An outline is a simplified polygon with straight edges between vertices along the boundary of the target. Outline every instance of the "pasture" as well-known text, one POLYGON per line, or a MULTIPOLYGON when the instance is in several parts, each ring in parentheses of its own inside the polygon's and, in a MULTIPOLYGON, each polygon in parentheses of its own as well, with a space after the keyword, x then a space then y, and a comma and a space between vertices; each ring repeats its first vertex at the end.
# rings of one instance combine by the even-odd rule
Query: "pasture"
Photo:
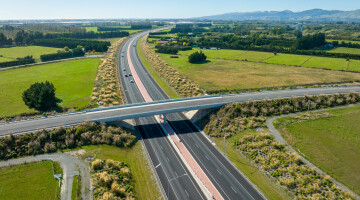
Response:
POLYGON ((0 117, 17 115, 21 113, 26 113, 33 112, 36 110, 31 110, 23 103, 22 96, 23 91, 29 88, 31 84, 48 80, 53 83, 56 89, 56 96, 64 101, 59 106, 72 108, 85 106, 89 104, 91 100, 90 98, 94 84, 96 74, 100 59, 96 58, 89 59, 84 59, 67 61, 22 68, 0 71, 0 117))
POLYGON ((55 199, 56 195, 60 195, 60 189, 58 186, 58 180, 55 179, 52 165, 52 162, 48 161, 43 161, 41 162, 31 163, 9 167, 0 168, 0 199, 25 199, 29 200, 48 199, 55 199))
POLYGON ((334 53, 339 53, 354 54, 358 54, 359 56, 360 52, 360 49, 356 48, 351 48, 341 47, 337 47, 339 48, 335 48, 328 51, 334 53))
POLYGON ((0 57, 0 62, 3 62, 12 60, 16 60, 16 58, 23 57, 30 55, 32 55, 38 63, 40 60, 40 55, 47 54, 55 53, 59 50, 62 50, 59 48, 46 47, 38 46, 27 46, 21 47, 20 45, 20 47, 0 48, 0 55, 4 56, 2 57, 0 57), (9 59, 7 60, 2 60, 4 59, 9 59))
MULTIPOLYGON (((356 106, 325 111, 333 115, 329 117, 323 117, 313 120, 306 120, 290 122, 286 122, 290 117, 279 119, 281 133, 294 148, 295 149, 305 154, 306 158, 339 181, 350 187, 355 192, 359 194, 360 192, 360 167, 359 169, 360 161, 360 137, 359 133, 360 127, 360 105, 356 106)), ((291 118, 296 119, 296 117, 291 118)))
MULTIPOLYGON (((179 52, 179 58, 170 58, 170 54, 159 54, 161 58, 165 60, 171 67, 183 73, 206 90, 210 91, 217 90, 230 90, 253 89, 271 87, 291 86, 309 84, 319 84, 335 82, 339 82, 356 81, 360 80, 360 74, 356 73, 344 72, 332 70, 326 70, 302 67, 287 66, 275 64, 270 64, 258 62, 237 61, 239 57, 250 58, 258 52, 248 52, 240 51, 237 56, 237 52, 232 50, 226 50, 214 51, 208 50, 204 53, 208 56, 208 60, 209 61, 197 64, 192 64, 188 62, 188 55, 192 52, 190 51, 179 52), (245 56, 250 55, 250 57, 245 56)), ((264 57, 271 56, 266 54, 259 54, 264 57)))

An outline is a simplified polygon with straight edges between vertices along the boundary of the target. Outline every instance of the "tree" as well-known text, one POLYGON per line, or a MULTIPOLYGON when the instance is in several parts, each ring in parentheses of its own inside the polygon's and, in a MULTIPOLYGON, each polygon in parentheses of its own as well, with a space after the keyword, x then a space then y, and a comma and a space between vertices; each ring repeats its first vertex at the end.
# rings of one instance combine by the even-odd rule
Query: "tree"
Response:
POLYGON ((30 86, 30 88, 24 91, 22 97, 24 102, 29 108, 33 108, 39 111, 45 111, 56 108, 57 107, 57 103, 59 103, 63 100, 57 98, 55 95, 55 90, 56 90, 53 84, 47 81, 45 83, 43 82, 39 83, 37 82, 30 86))
POLYGON ((201 62, 206 60, 207 56, 201 51, 199 52, 195 52, 191 54, 188 58, 189 62, 192 63, 196 63, 201 62))

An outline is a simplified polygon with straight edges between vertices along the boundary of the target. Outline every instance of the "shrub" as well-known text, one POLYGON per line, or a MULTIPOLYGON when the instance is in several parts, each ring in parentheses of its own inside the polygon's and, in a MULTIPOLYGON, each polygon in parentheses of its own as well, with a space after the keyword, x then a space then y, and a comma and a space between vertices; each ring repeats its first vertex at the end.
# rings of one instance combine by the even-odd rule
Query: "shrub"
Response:
POLYGON ((188 58, 188 61, 191 63, 196 63, 205 61, 207 57, 202 51, 198 52, 195 52, 191 54, 188 58))
POLYGON ((172 54, 176 54, 178 53, 178 49, 174 47, 168 46, 157 46, 157 48, 156 52, 159 53, 172 54))

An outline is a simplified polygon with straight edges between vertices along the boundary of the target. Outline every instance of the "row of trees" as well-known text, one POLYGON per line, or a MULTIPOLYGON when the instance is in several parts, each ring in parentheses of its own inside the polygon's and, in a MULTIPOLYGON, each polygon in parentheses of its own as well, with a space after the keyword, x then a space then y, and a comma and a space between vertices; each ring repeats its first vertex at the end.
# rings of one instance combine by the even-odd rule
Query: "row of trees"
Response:
POLYGON ((0 68, 15 66, 29 64, 35 63, 35 59, 31 56, 27 56, 23 58, 17 58, 16 60, 12 61, 4 62, 0 62, 0 68))
POLYGON ((64 52, 60 52, 51 54, 45 54, 40 56, 41 61, 45 62, 47 61, 63 59, 75 57, 80 57, 85 55, 84 51, 80 48, 75 48, 72 50, 64 52))
POLYGON ((106 125, 93 122, 85 122, 76 126, 68 128, 64 128, 62 127, 51 130, 40 130, 30 134, 12 135, 0 138, 0 159, 2 160, 20 157, 24 156, 55 152, 61 149, 80 147, 86 145, 91 145, 103 144, 114 145, 120 147, 131 147, 137 141, 135 136, 130 132, 119 127, 107 126, 106 125))
POLYGON ((159 53, 172 54, 176 54, 178 53, 178 49, 176 47, 168 46, 157 46, 156 49, 157 47, 156 52, 159 53))
POLYGON ((72 49, 78 47, 76 46, 80 45, 84 47, 86 51, 90 50, 94 50, 98 52, 105 52, 108 50, 108 46, 111 46, 110 42, 106 41, 86 40, 81 39, 65 38, 59 38, 55 39, 38 39, 34 41, 34 45, 45 46, 50 47, 63 48, 66 46, 72 49))
POLYGON ((298 39, 297 40, 294 46, 295 49, 302 50, 307 50, 312 49, 316 47, 323 47, 325 44, 325 34, 323 33, 319 33, 317 34, 304 36, 298 39))

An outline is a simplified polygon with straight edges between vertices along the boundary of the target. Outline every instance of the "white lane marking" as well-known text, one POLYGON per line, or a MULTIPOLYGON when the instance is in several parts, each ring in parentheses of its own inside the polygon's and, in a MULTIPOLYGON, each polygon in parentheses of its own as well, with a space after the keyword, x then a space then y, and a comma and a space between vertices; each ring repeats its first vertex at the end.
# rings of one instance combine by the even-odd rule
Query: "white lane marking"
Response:
POLYGON ((168 157, 166 157, 168 161, 169 163, 170 161, 168 157))
POLYGON ((231 188, 236 194, 237 192, 233 187, 232 185, 231 188))
POLYGON ((195 145, 198 149, 200 147, 195 143, 195 145))
POLYGON ((159 167, 161 164, 160 162, 155 168, 159 167))
POLYGON ((160 144, 160 148, 163 150, 162 144, 161 146, 160 144))
POLYGON ((174 172, 176 176, 177 178, 178 176, 178 175, 175 170, 174 172))
POLYGON ((205 157, 208 161, 210 159, 205 155, 205 157))
POLYGON ((189 197, 189 195, 187 191, 186 190, 185 188, 185 192, 188 197, 189 197))
POLYGON ((216 169, 219 174, 222 175, 220 171, 217 169, 216 169))

